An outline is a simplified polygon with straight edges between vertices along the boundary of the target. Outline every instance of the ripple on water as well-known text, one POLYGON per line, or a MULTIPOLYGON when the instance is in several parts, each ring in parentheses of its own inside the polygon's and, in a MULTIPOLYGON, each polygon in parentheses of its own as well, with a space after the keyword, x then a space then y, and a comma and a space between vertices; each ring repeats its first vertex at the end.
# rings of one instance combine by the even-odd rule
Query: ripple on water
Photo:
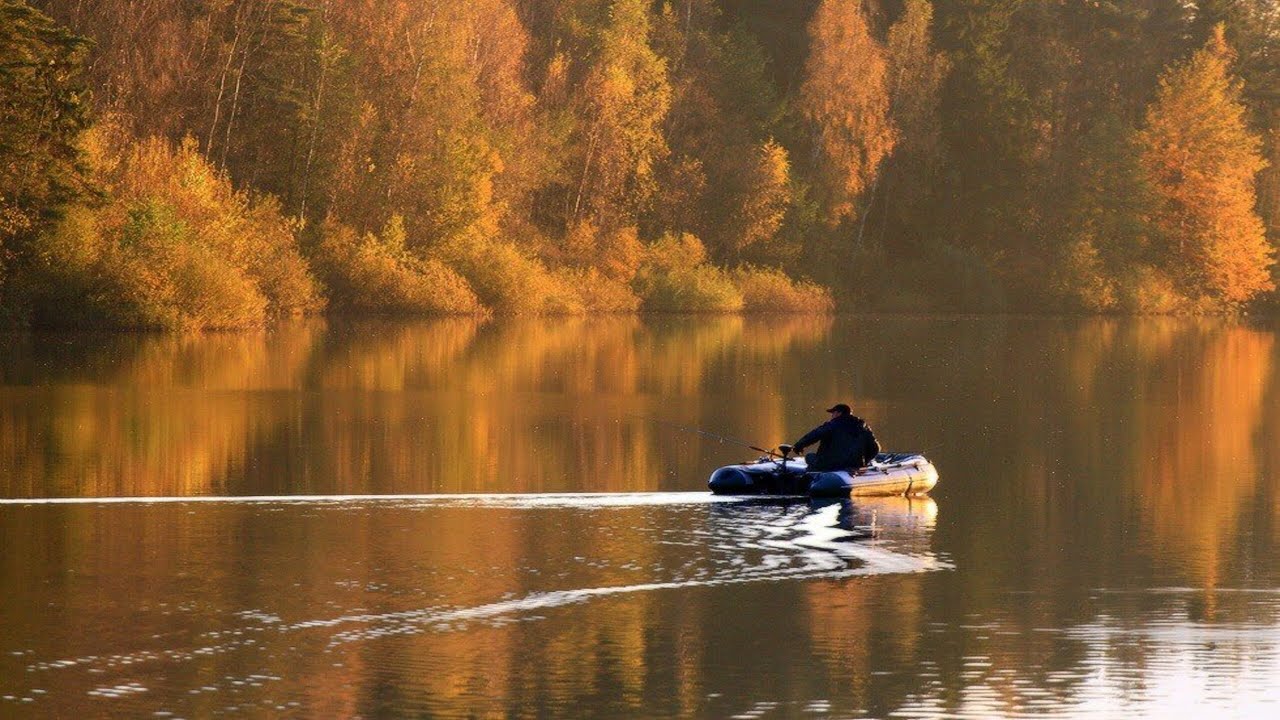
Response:
MULTIPOLYGON (((948 688, 930 685, 915 692, 890 714, 895 717, 976 719, 1018 717, 1123 718, 1153 717, 1152 708, 1165 708, 1157 717, 1274 717, 1275 707, 1274 678, 1280 676, 1280 637, 1271 624, 1248 622, 1205 623, 1188 620, 1185 608, 1176 602, 1136 618, 1099 608, 1090 621, 1061 628, 1038 628, 1050 634, 1051 643, 1018 667, 1003 667, 992 672, 989 654, 970 654, 962 657, 963 692, 956 698, 948 688), (1141 647, 1140 661, 1129 661, 1125 655, 1141 647), (1068 668, 1055 665, 1062 656, 1074 658, 1068 668)), ((1000 628, 1006 620, 994 620, 967 629, 970 634, 1000 628)), ((1275 590, 1254 588, 1235 591, 1243 595, 1275 595, 1275 590)), ((1152 595, 1177 596, 1185 591, 1158 587, 1152 595)), ((1131 594, 1141 591, 1098 592, 1099 599, 1131 594)))
MULTIPOLYGON (((177 597, 138 597, 138 611, 198 630, 156 635, 165 644, 129 649, 101 645, 89 653, 66 657, 44 657, 19 650, 10 652, 35 676, 60 677, 59 687, 72 688, 81 683, 65 676, 78 673, 83 681, 94 678, 82 691, 97 701, 130 702, 129 714, 245 711, 242 698, 255 698, 283 676, 266 670, 329 652, 340 669, 351 646, 426 633, 455 633, 543 620, 558 608, 631 595, 743 584, 937 571, 951 566, 923 544, 885 542, 851 516, 848 502, 811 507, 805 502, 748 503, 697 493, 421 498, 406 501, 300 502, 306 524, 333 526, 353 513, 362 517, 398 512, 408 522, 422 523, 422 512, 573 512, 574 523, 598 526, 606 537, 627 537, 632 544, 673 547, 677 561, 635 557, 622 544, 603 554, 588 546, 562 557, 559 570, 551 573, 544 558, 538 564, 428 567, 413 559, 399 559, 372 581, 363 568, 351 566, 352 576, 333 581, 334 595, 319 604, 261 602, 270 592, 256 592, 254 605, 226 608, 213 602, 177 597), (523 590, 502 587, 492 600, 477 602, 445 594, 416 605, 428 595, 417 585, 427 578, 444 591, 514 574, 523 590), (215 664, 250 670, 244 675, 192 682, 184 680, 215 664), (233 693, 239 703, 215 709, 200 698, 220 697, 233 693), (591 585, 590 579, 614 581, 591 585)), ((255 571, 256 581, 284 602, 309 585, 304 569, 275 562, 270 572, 255 571)), ((274 501, 239 502, 240 523, 281 523, 278 510, 291 505, 274 501)), ((778 703, 766 702, 742 712, 770 713, 778 703)), ((287 707, 297 699, 278 695, 263 701, 287 707)), ((819 714, 824 706, 813 705, 806 712, 819 714)))

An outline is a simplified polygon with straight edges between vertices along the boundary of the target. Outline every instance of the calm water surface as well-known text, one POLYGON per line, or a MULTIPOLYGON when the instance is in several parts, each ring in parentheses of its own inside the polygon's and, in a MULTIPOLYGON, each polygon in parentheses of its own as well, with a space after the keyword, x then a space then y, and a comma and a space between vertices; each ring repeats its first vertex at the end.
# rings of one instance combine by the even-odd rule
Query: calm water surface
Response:
POLYGON ((0 717, 458 717, 1275 717, 1280 714, 1280 370, 1275 324, 1114 319, 845 317, 460 321, 399 324, 296 323, 267 332, 195 336, 4 335, 0 350, 0 717), (768 445, 796 438, 842 399, 871 421, 887 450, 925 451, 943 476, 931 498, 759 503, 713 498, 704 491, 709 470, 753 454, 659 421, 694 426, 768 445))

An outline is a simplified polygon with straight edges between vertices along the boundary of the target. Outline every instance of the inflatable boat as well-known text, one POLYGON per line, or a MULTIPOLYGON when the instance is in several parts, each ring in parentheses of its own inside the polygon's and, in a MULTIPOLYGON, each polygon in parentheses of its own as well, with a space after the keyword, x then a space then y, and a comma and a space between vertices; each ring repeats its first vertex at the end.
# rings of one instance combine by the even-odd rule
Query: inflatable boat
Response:
POLYGON ((713 472, 708 482, 709 489, 716 495, 807 495, 817 497, 879 496, 900 495, 913 496, 925 494, 938 483, 937 469, 922 455, 914 453, 880 453, 867 467, 854 471, 809 472, 803 457, 790 457, 790 446, 783 445, 781 456, 762 456, 754 462, 722 467, 713 472))

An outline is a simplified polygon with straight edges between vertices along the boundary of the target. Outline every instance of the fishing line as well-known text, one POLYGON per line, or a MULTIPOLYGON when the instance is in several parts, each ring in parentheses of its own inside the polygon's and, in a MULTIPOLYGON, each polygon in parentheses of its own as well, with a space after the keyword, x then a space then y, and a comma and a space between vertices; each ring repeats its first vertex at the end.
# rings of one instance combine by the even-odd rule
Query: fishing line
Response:
POLYGON ((734 444, 764 453, 770 457, 779 458, 784 457, 772 450, 763 448, 741 439, 704 430, 696 427, 665 420, 660 418, 629 414, 629 416, 638 419, 654 422, 717 440, 722 443, 734 444))

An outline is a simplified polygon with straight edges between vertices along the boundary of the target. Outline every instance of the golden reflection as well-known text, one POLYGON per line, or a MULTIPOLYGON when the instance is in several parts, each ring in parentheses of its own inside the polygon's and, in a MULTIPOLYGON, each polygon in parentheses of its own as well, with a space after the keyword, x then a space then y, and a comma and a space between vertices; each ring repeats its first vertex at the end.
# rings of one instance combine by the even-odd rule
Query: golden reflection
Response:
POLYGON ((1267 440, 1259 435, 1268 386, 1273 376, 1274 336, 1238 326, 1196 335, 1183 341, 1198 346, 1199 352, 1189 358, 1179 357, 1161 374, 1177 380, 1149 385, 1139 455, 1147 459, 1143 484, 1150 501, 1143 507, 1159 541, 1182 546, 1202 587, 1209 591, 1215 587, 1246 506, 1258 490, 1260 460, 1259 449, 1267 440))
POLYGON ((334 327, 325 335, 328 346, 317 360, 323 360, 321 386, 330 389, 354 389, 368 391, 390 391, 425 385, 446 384, 450 381, 448 372, 470 348, 485 321, 469 318, 450 318, 440 320, 409 323, 397 322, 368 322, 334 327))
POLYGON ((928 495, 909 497, 892 496, 882 497, 859 497, 852 502, 861 518, 869 518, 873 527, 878 529, 885 526, 918 530, 932 529, 936 526, 938 513, 938 503, 928 495))
MULTIPOLYGON (((1218 587, 1239 586, 1249 534, 1280 512, 1267 480, 1280 468, 1280 399, 1274 333, 1219 321, 1048 321, 1016 347, 934 355, 933 374, 951 373, 971 396, 920 397, 949 388, 892 387, 907 352, 886 359, 833 332, 831 319, 645 319, 620 317, 367 324, 301 323, 265 333, 185 337, 135 336, 61 350, 27 341, 0 368, 0 492, 8 496, 247 493, 620 491, 699 487, 710 466, 696 443, 648 419, 656 416, 763 437, 790 437, 814 398, 788 396, 786 377, 799 373, 812 394, 841 388, 852 365, 883 377, 864 404, 938 426, 968 447, 951 455, 982 470, 944 465, 940 499, 858 498, 857 522, 897 533, 898 551, 951 553, 957 571, 834 580, 765 582, 751 587, 643 591, 554 608, 545 622, 497 623, 310 647, 303 633, 262 634, 271 645, 256 670, 308 680, 299 691, 311 716, 350 717, 413 704, 390 695, 407 688, 440 704, 420 708, 424 716, 466 707, 481 716, 521 714, 522 704, 568 716, 584 697, 612 697, 614 715, 645 714, 658 688, 671 716, 707 715, 707 694, 723 667, 749 665, 755 637, 768 638, 770 659, 796 662, 776 670, 775 696, 835 697, 887 716, 925 665, 937 672, 943 710, 964 707, 966 688, 989 687, 988 706, 1012 715, 1027 710, 1027 674, 1043 695, 1066 702, 1082 685, 1051 682, 1053 673, 1095 662, 1122 669, 1151 665, 1156 652, 1124 633, 1083 641, 1069 633, 1098 623, 1099 607, 1138 624, 1152 606, 1181 596, 1103 592, 1186 583, 1202 591, 1185 610, 1208 622, 1228 613, 1218 587), (901 670, 907 687, 876 686, 885 668, 901 670), (749 421, 724 416, 727 408, 749 408, 749 421)), ((66 618, 110 618, 119 608, 103 601, 142 587, 150 598, 200 597, 207 618, 267 605, 285 624, 356 612, 375 616, 422 608, 473 607, 570 588, 621 587, 654 582, 657 568, 683 576, 686 549, 647 527, 643 508, 615 516, 571 510, 487 510, 482 523, 471 508, 290 510, 269 522, 254 514, 276 510, 211 505, 196 513, 140 507, 15 510, 0 532, 24 552, 0 555, 0 576, 33 627, 53 627, 50 647, 79 647, 80 625, 48 619, 46 593, 58 593, 66 618), (285 570, 296 583, 282 591, 271 579, 285 570)), ((220 657, 201 663, 195 685, 217 683, 235 662, 220 657)), ((211 715, 222 708, 201 698, 193 715, 211 715)))
MULTIPOLYGON (((1082 471, 1069 482, 1073 494, 1103 498, 1108 495, 1131 498, 1145 530, 1135 533, 1161 549, 1161 558, 1176 558, 1178 566, 1163 569, 1184 575, 1184 582, 1203 589, 1202 614, 1211 619, 1216 603, 1214 591, 1233 560, 1243 521, 1265 494, 1266 456, 1277 445, 1269 439, 1278 420, 1275 333, 1217 319, 1182 320, 1166 318, 1137 321, 1093 320, 1067 335, 1067 407, 1073 407, 1068 460, 1082 471), (1104 488, 1099 483, 1119 480, 1119 484, 1104 488)), ((1054 530, 1057 536, 1070 537, 1073 531, 1067 526, 1054 530)), ((1047 478, 1038 487, 1062 487, 1047 478)), ((1071 515, 1059 513, 1060 519, 1070 522, 1071 515)))
MULTIPOLYGON (((865 685, 873 668, 889 662, 915 665, 923 658, 920 646, 926 626, 935 610, 927 602, 923 575, 907 575, 892 578, 890 589, 862 580, 809 583, 804 586, 804 600, 813 644, 824 649, 823 654, 834 659, 857 696, 866 693, 865 685)), ((850 515, 843 524, 871 529, 874 534, 891 533, 908 540, 898 548, 898 552, 924 553, 929 551, 928 543, 937 521, 938 507, 932 498, 883 497, 879 498, 859 498, 850 502, 841 513, 850 515)))
MULTIPOLYGON (((0 490, 11 496, 86 495, 158 495, 257 492, 424 492, 653 489, 666 478, 706 476, 694 453, 664 454, 671 433, 649 418, 674 415, 694 425, 715 409, 702 407, 710 384, 759 361, 777 362, 789 352, 824 341, 832 319, 784 317, 768 320, 723 317, 645 321, 632 316, 489 321, 461 319, 404 323, 306 321, 262 333, 78 338, 84 352, 57 352, 58 338, 30 337, 0 370, 8 380, 0 392, 0 461, 9 469, 0 490)), ((756 372, 748 377, 753 421, 771 437, 786 437, 779 373, 756 372)))
POLYGON ((26 385, 12 384, 0 389, 0 466, 11 469, 0 478, 0 492, 9 497, 206 494, 219 488, 244 465, 253 441, 278 431, 295 413, 296 403, 280 402, 273 392, 300 386, 321 326, 306 322, 272 333, 213 334, 201 336, 140 335, 117 338, 32 363, 26 385))

